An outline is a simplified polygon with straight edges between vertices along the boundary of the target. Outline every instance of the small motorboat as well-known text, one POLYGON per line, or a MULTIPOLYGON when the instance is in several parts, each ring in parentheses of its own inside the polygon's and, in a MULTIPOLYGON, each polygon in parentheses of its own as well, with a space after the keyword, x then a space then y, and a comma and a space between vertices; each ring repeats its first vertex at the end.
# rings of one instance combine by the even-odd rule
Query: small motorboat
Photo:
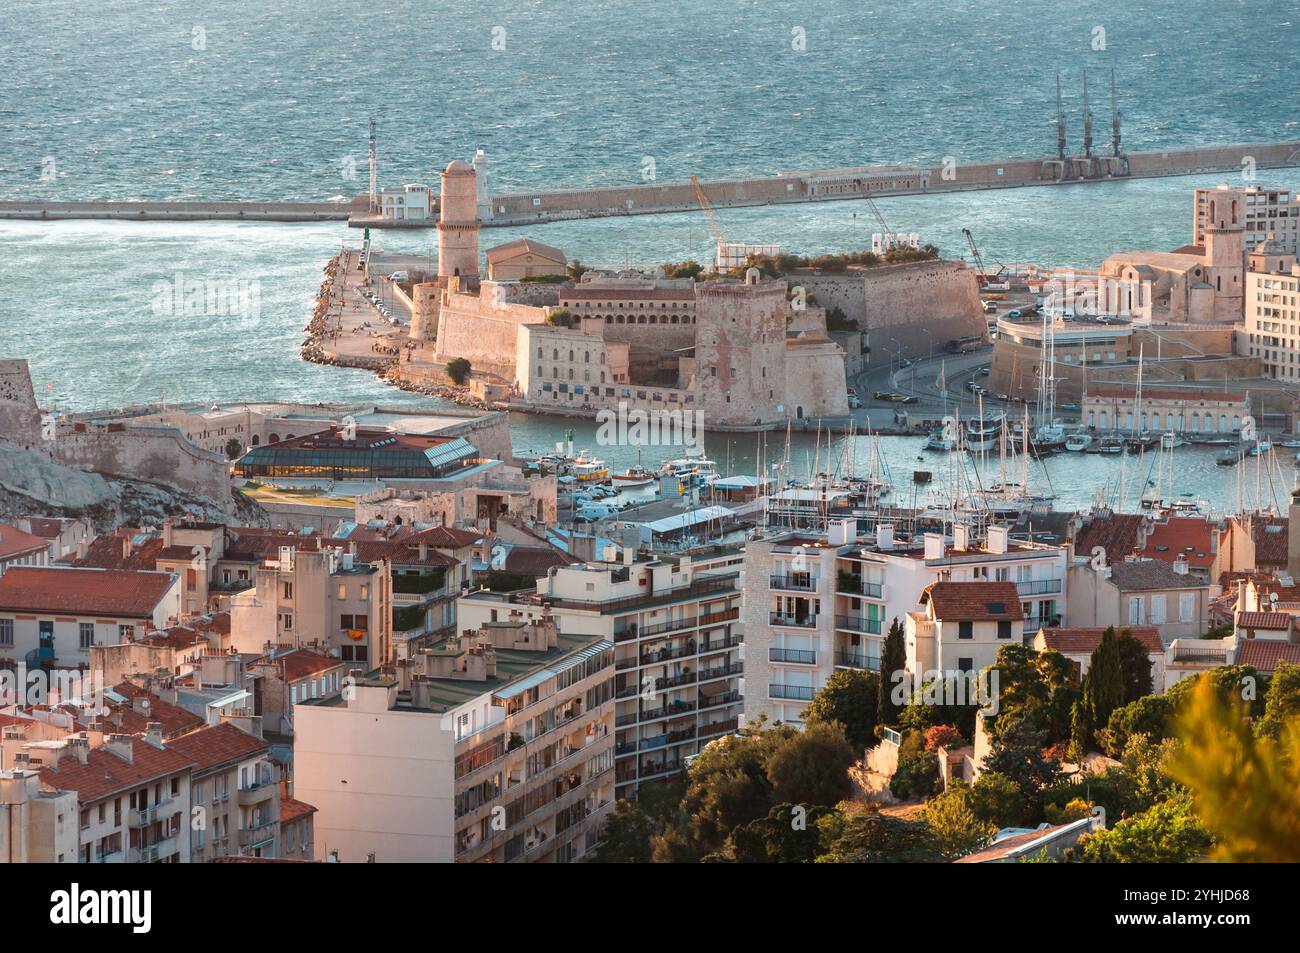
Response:
POLYGON ((1068 435, 1065 442, 1065 450, 1072 452, 1082 452, 1088 450, 1093 441, 1091 435, 1081 432, 1068 435))
POLYGON ((1216 454, 1215 463, 1219 466, 1233 466, 1237 464, 1239 459, 1238 453, 1235 450, 1225 449, 1216 454))
POLYGON ((612 476, 613 485, 618 490, 639 488, 653 484, 657 481, 656 476, 640 464, 636 464, 627 468, 623 474, 616 474, 612 476))
POLYGON ((1246 451, 1247 455, 1252 457, 1256 457, 1267 454, 1271 451, 1271 443, 1267 440, 1259 440, 1253 444, 1249 445, 1246 451))
POLYGON ((1123 438, 1115 435, 1110 435, 1102 438, 1096 446, 1096 452, 1103 454, 1120 454, 1124 451, 1125 447, 1123 438))

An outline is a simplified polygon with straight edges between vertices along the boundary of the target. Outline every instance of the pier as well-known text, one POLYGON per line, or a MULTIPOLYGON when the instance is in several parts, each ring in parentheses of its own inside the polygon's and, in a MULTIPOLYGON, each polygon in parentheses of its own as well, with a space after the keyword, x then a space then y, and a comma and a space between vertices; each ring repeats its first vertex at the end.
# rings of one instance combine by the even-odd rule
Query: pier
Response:
MULTIPOLYGON (((879 165, 794 172, 701 182, 713 208, 733 208, 1042 186, 1057 186, 1207 174, 1253 175, 1255 171, 1300 167, 1300 140, 1160 150, 1110 155, 1033 157, 969 162, 957 160, 932 166, 908 165, 879 165)), ((287 222, 346 221, 356 227, 433 228, 436 218, 415 222, 383 221, 369 212, 365 194, 346 202, 96 202, 0 201, 0 219, 45 220, 98 219, 132 221, 264 221, 287 222)), ((510 193, 490 196, 490 214, 480 222, 483 227, 514 227, 559 221, 679 213, 698 213, 700 206, 691 182, 683 181, 576 189, 510 193)))

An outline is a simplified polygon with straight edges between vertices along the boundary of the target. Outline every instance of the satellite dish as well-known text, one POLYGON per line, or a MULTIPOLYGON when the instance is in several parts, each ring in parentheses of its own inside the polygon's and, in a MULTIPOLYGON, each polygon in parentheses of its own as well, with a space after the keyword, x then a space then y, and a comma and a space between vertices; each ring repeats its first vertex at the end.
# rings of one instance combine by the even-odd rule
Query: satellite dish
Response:
POLYGON ((1278 602, 1279 598, 1278 593, 1273 592, 1269 594, 1270 602, 1274 604, 1278 602))
POLYGON ((142 709, 147 712, 151 707, 149 699, 143 699, 141 705, 142 709))

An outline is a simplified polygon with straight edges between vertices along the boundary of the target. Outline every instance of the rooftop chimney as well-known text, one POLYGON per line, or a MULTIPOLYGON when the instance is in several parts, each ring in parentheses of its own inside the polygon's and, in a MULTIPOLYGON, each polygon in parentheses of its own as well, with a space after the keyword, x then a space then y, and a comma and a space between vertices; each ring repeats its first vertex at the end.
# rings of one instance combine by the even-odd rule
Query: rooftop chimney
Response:
POLYGON ((992 526, 988 529, 987 540, 987 548, 988 552, 998 554, 1005 554, 1008 550, 1008 529, 1004 526, 992 526))
POLYGON ((165 547, 169 547, 173 545, 173 533, 174 521, 169 517, 164 520, 162 529, 163 543, 165 547))
POLYGON ((953 548, 958 551, 964 551, 969 549, 970 537, 970 527, 960 522, 953 525, 953 548))
POLYGON ((924 555, 926 560, 941 559, 944 555, 944 538, 942 534, 936 533, 926 533, 924 537, 924 555))
POLYGON ((892 550, 894 541, 894 528, 892 524, 888 524, 878 523, 876 531, 876 544, 878 549, 883 550, 892 550))
POLYGON ((428 558, 428 546, 426 542, 420 542, 418 545, 418 557, 420 562, 425 562, 428 558))
POLYGON ((128 763, 133 763, 133 737, 128 734, 109 734, 104 737, 103 747, 112 753, 128 763))
POLYGON ((828 542, 833 546, 837 546, 855 543, 857 538, 856 527, 856 520, 851 519, 831 520, 828 527, 828 542))
POLYGON ((1172 564, 1173 571, 1177 574, 1182 575, 1187 575, 1188 571, 1188 562, 1182 558, 1177 558, 1172 564))
POLYGON ((156 748, 162 749, 163 745, 163 729, 161 723, 152 721, 147 723, 145 737, 145 742, 156 748))

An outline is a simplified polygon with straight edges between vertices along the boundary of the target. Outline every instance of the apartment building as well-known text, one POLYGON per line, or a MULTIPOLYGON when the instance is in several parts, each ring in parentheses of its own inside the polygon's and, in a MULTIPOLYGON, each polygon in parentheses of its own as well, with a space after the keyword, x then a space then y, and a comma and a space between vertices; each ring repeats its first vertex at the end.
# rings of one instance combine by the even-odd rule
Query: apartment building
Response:
POLYGON ((37 771, 16 768, 12 770, 0 770, 0 863, 76 863, 78 859, 77 812, 76 796, 70 791, 51 791, 42 789, 37 771))
POLYGON ((265 558, 254 572, 253 587, 230 597, 231 645, 239 652, 262 654, 268 646, 311 647, 327 654, 336 651, 341 660, 367 669, 392 657, 392 586, 390 565, 385 559, 372 563, 357 561, 353 553, 334 546, 308 550, 282 544, 274 558, 265 558))
POLYGON ((1280 241, 1271 238, 1258 246, 1248 257, 1248 267, 1245 278, 1244 322, 1243 329, 1247 355, 1259 358, 1263 373, 1276 379, 1297 380, 1300 373, 1300 267, 1294 247, 1288 252, 1280 241))
POLYGON ((300 648, 278 650, 250 663, 249 669, 258 679, 256 683, 256 713, 261 716, 267 731, 283 735, 293 735, 293 711, 299 701, 332 695, 341 690, 347 671, 346 663, 335 657, 300 648))
POLYGON ((393 664, 350 677, 343 693, 298 703, 294 716, 294 790, 317 806, 315 837, 317 860, 326 852, 343 862, 569 862, 583 859, 594 847, 614 799, 614 642, 594 635, 560 633, 552 616, 527 622, 517 617, 484 624, 393 664))
POLYGON ((126 642, 177 622, 181 609, 179 576, 164 572, 16 566, 0 577, 0 666, 24 661, 30 670, 38 667, 81 668, 88 665, 93 645, 126 642))
POLYGON ((161 729, 154 724, 143 737, 119 734, 104 735, 103 745, 92 749, 85 734, 69 736, 63 744, 42 746, 39 773, 42 786, 48 790, 73 792, 77 803, 79 859, 81 863, 182 863, 190 860, 190 781, 192 760, 164 745, 161 729))
POLYGON ((614 552, 605 553, 606 561, 556 567, 537 582, 535 591, 504 594, 485 591, 470 593, 457 602, 462 626, 514 619, 529 621, 552 615, 561 632, 602 638, 615 644, 617 796, 635 798, 639 785, 672 777, 709 741, 737 730, 743 707, 742 685, 741 576, 745 553, 739 548, 719 548, 677 556, 640 557, 625 547, 622 561, 614 561, 614 552))
POLYGON ((190 820, 191 831, 189 863, 209 862, 221 856, 279 857, 281 807, 278 768, 270 758, 270 743, 228 722, 190 732, 166 743, 167 749, 192 761, 190 820))
POLYGON ((744 715, 749 724, 762 715, 770 722, 801 723, 804 708, 837 668, 879 670, 883 640, 895 618, 901 624, 917 609, 923 592, 934 582, 992 581, 1012 584, 1016 591, 1019 614, 1013 622, 1013 638, 1022 639, 1048 624, 1061 624, 1065 614, 1066 549, 1060 546, 1011 540, 1006 527, 990 527, 979 539, 971 528, 958 523, 950 536, 933 532, 907 538, 891 524, 878 522, 873 535, 860 539, 855 520, 832 520, 825 535, 793 533, 747 542, 745 556, 745 661, 747 681, 744 715))
POLYGON ((1205 245, 1206 230, 1223 220, 1240 222, 1245 227, 1243 242, 1247 251, 1252 251, 1271 236, 1281 250, 1300 255, 1300 198, 1287 189, 1272 189, 1257 185, 1233 187, 1224 184, 1214 188, 1198 188, 1194 190, 1193 245, 1205 245))
POLYGON ((7 524, 0 524, 0 576, 10 566, 47 566, 50 561, 51 545, 49 541, 33 535, 15 526, 7 524))
MULTIPOLYGON (((919 682, 927 673, 938 672, 947 675, 958 672, 976 674, 994 663, 1003 645, 1024 643, 1023 614, 1016 584, 1009 582, 981 581, 930 583, 920 595, 920 609, 907 614, 905 625, 906 670, 919 682)), ((886 673, 891 679, 895 673, 886 673)))
POLYGON ((1212 586, 1209 580, 1191 570, 1188 559, 1165 560, 1144 558, 1128 560, 1096 568, 1089 564, 1071 566, 1069 572, 1068 605, 1071 624, 1082 627, 1152 627, 1157 631, 1164 645, 1168 646, 1176 639, 1198 638, 1210 628, 1209 607, 1212 586))

